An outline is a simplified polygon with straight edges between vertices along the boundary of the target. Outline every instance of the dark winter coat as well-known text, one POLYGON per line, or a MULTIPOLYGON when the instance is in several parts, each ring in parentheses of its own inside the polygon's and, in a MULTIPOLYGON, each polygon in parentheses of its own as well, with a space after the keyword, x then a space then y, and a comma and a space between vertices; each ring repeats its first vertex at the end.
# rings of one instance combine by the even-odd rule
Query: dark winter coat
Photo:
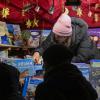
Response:
MULTIPOLYGON (((73 35, 72 33, 71 46, 70 44, 69 49, 73 52, 74 56, 74 59, 73 57, 72 62, 87 62, 91 59, 94 59, 95 57, 95 53, 96 49, 94 45, 91 41, 88 35, 87 31, 88 27, 86 23, 81 19, 79 18, 74 18, 73 16, 72 21, 72 29, 73 29, 72 31, 73 35)), ((41 56, 42 54, 43 53, 45 49, 47 49, 50 45, 57 44, 54 40, 54 34, 52 31, 51 33, 47 38, 41 45, 38 49, 35 50, 39 52, 40 52, 41 56)))
POLYGON ((19 74, 20 74, 18 70, 16 68, 6 64, 2 63, 0 63, 0 100, 24 100, 24 99, 21 95, 19 91, 19 74))
POLYGON ((78 70, 76 66, 69 64, 71 65, 65 65, 60 67, 56 67, 53 69, 49 69, 51 70, 46 71, 46 73, 44 77, 44 82, 38 85, 37 90, 36 88, 36 93, 35 100, 96 100, 97 96, 97 94, 93 87, 91 85, 82 75, 82 73, 78 70))

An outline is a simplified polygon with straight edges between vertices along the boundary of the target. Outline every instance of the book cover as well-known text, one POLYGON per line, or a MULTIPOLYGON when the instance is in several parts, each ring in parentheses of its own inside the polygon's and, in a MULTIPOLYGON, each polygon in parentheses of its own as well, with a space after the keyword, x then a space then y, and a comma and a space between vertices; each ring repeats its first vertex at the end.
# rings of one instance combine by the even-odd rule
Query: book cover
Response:
POLYGON ((35 76, 36 77, 32 76, 34 77, 29 77, 29 81, 28 79, 26 80, 25 81, 23 91, 23 95, 27 100, 31 100, 29 99, 34 98, 35 94, 35 92, 37 85, 39 85, 42 81, 43 83, 43 77, 35 76), (28 80, 28 81, 27 82, 27 80, 28 80))
POLYGON ((91 73, 90 66, 89 64, 83 63, 72 63, 78 67, 78 68, 82 73, 85 78, 89 81, 90 81, 91 74, 89 73, 91 73))
POLYGON ((28 46, 30 47, 37 48, 40 44, 41 31, 42 30, 30 30, 31 34, 29 39, 28 40, 28 46))
POLYGON ((100 48, 100 28, 91 28, 93 29, 88 29, 88 33, 90 37, 90 38, 96 45, 99 50, 100 48))
POLYGON ((7 24, 8 32, 8 36, 10 43, 11 44, 17 46, 22 46, 23 44, 23 40, 21 36, 21 30, 19 25, 9 24, 7 24))
POLYGON ((15 59, 13 60, 13 64, 12 65, 19 69, 20 72, 22 72, 26 70, 28 71, 29 75, 29 76, 33 76, 35 74, 34 65, 33 59, 29 58, 30 59, 15 59))
POLYGON ((7 26, 5 22, 0 21, 0 36, 3 36, 7 34, 8 33, 7 26))
POLYGON ((41 35, 41 43, 46 39, 49 34, 50 34, 51 30, 42 30, 41 35))

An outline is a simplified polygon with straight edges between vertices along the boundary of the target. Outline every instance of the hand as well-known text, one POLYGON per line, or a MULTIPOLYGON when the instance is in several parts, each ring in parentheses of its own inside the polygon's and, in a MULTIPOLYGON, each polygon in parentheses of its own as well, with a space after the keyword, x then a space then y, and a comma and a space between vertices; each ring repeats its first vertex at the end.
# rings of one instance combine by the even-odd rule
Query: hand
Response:
POLYGON ((39 64, 40 56, 39 52, 35 52, 33 56, 34 62, 37 64, 39 64))
POLYGON ((29 74, 28 70, 26 70, 20 73, 20 78, 19 76, 20 79, 23 78, 27 77, 29 74))

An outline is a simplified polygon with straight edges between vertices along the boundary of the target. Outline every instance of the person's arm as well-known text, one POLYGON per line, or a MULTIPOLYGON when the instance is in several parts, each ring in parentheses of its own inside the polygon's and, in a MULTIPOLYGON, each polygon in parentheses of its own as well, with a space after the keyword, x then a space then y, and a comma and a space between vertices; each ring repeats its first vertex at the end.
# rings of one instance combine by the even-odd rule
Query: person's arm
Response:
POLYGON ((73 57, 72 62, 86 62, 90 60, 91 59, 93 59, 95 54, 93 53, 95 52, 94 49, 92 42, 90 41, 88 36, 86 35, 85 35, 81 42, 77 52, 77 56, 73 57))
POLYGON ((75 24, 80 26, 80 31, 81 29, 80 33, 81 32, 80 34, 82 34, 82 39, 80 41, 79 48, 78 46, 77 56, 75 56, 72 60, 72 62, 86 62, 90 60, 91 59, 93 59, 95 54, 93 53, 95 53, 94 46, 94 45, 91 41, 89 37, 87 32, 88 28, 88 26, 84 21, 79 18, 76 18, 75 20, 75 24))
POLYGON ((44 40, 42 44, 41 43, 40 47, 36 48, 34 54, 33 53, 33 58, 36 64, 37 63, 38 63, 40 58, 40 54, 41 56, 45 50, 51 45, 52 41, 52 34, 50 32, 50 35, 45 39, 47 40, 44 40))
POLYGON ((40 53, 42 55, 44 51, 45 50, 51 45, 52 39, 52 33, 50 33, 46 39, 47 40, 44 40, 42 44, 41 43, 40 47, 35 49, 35 51, 40 53))

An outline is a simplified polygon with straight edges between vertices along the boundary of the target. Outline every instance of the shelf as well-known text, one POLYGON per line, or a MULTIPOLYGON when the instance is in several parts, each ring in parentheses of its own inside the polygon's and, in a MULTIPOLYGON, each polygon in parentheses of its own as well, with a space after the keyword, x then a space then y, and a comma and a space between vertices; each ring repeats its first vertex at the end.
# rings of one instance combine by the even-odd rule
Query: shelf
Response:
POLYGON ((21 48, 25 49, 30 48, 34 48, 32 47, 20 46, 8 45, 4 44, 0 44, 0 48, 21 48))
POLYGON ((0 44, 0 47, 12 48, 20 48, 20 46, 8 45, 4 44, 0 44))

